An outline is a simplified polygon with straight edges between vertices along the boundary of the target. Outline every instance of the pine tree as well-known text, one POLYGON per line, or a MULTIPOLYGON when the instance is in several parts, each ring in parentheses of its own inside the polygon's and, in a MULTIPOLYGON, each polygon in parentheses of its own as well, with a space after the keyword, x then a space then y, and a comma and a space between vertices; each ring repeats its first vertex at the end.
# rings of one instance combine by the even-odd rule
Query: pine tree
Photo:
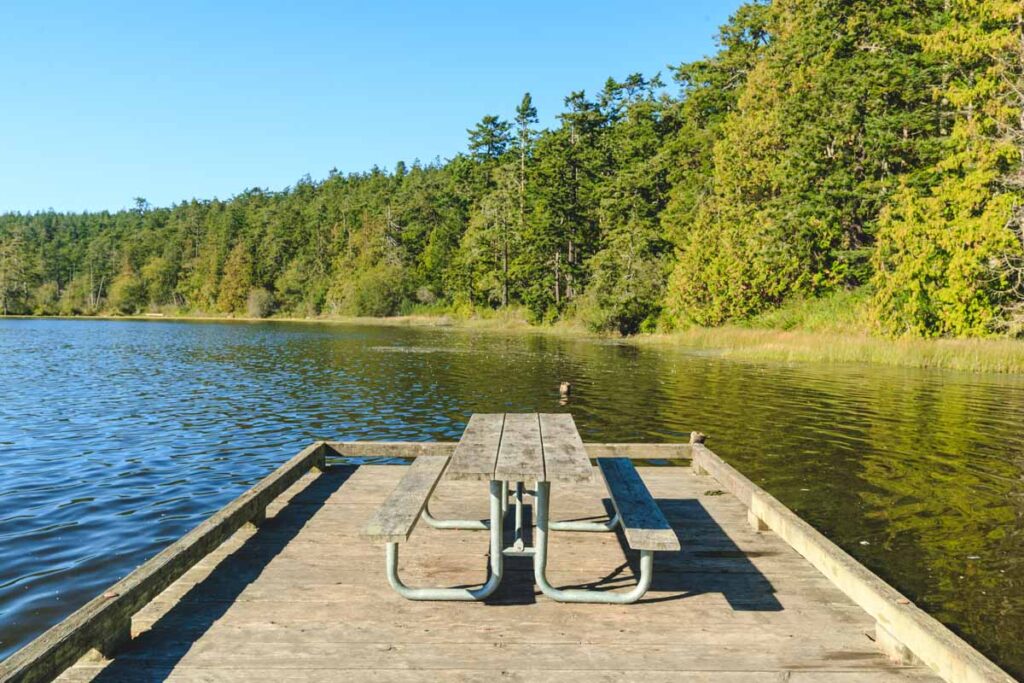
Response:
POLYGON ((526 226, 527 163, 532 153, 535 133, 531 127, 538 122, 537 109, 533 106, 531 95, 526 92, 516 110, 516 144, 519 161, 518 191, 519 197, 519 222, 518 226, 520 234, 525 234, 526 226))
POLYGON ((221 278, 217 302, 218 309, 222 312, 232 314, 244 312, 249 292, 253 285, 252 278, 252 257, 248 247, 244 242, 238 241, 232 249, 225 264, 223 277, 221 278))
POLYGON ((511 140, 510 134, 511 124, 493 115, 485 115, 475 127, 467 130, 469 137, 469 149, 472 156, 480 162, 494 162, 501 158, 507 150, 511 140))

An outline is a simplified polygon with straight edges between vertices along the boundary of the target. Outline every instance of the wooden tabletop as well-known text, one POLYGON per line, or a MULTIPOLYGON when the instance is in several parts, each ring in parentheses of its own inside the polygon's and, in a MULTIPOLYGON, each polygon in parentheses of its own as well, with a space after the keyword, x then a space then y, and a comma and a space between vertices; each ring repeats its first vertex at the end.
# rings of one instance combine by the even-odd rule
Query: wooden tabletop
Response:
POLYGON ((459 480, 552 481, 576 483, 593 481, 594 476, 591 464, 571 414, 500 413, 496 414, 473 414, 453 455, 446 472, 448 478, 459 480))

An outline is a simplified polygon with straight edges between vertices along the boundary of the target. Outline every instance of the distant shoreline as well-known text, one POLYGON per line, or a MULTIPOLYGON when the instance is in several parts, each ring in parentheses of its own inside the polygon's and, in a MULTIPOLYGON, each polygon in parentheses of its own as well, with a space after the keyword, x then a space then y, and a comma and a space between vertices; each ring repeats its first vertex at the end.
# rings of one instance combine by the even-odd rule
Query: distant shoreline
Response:
POLYGON ((240 316, 166 315, 143 315, 130 316, 100 315, 78 316, 5 316, 11 319, 104 320, 258 323, 296 323, 433 328, 501 333, 526 333, 585 339, 601 339, 639 346, 699 350, 713 356, 741 361, 803 363, 863 363, 898 367, 931 368, 983 373, 1024 374, 1024 340, 1000 339, 888 339, 855 332, 814 331, 743 327, 735 325, 713 328, 693 327, 675 332, 642 334, 627 337, 591 332, 580 324, 569 322, 552 325, 533 325, 513 314, 488 317, 419 314, 388 317, 278 317, 256 318, 240 316))

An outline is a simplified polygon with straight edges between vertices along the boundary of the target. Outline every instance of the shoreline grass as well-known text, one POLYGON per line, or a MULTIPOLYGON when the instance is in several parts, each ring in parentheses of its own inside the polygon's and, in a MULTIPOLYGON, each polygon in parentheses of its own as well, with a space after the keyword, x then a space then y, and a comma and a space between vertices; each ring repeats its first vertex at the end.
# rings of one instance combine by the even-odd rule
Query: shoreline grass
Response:
POLYGON ((748 361, 776 361, 796 363, 860 363, 901 367, 944 369, 982 373, 1024 374, 1024 341, 1005 339, 889 339, 862 334, 796 330, 763 329, 728 326, 717 328, 694 328, 670 333, 646 335, 635 338, 635 343, 646 346, 665 346, 706 351, 723 358, 748 361))
POLYGON ((531 325, 521 310, 512 309, 483 315, 418 313, 384 318, 335 316, 310 318, 288 317, 257 318, 202 315, 181 315, 9 316, 16 318, 78 319, 258 323, 288 323, 420 327, 500 333, 526 333, 585 339, 614 339, 619 343, 697 351, 728 359, 755 362, 819 363, 860 363, 903 367, 945 369, 981 373, 1024 374, 1024 340, 1002 339, 891 339, 872 336, 847 324, 829 329, 776 328, 765 325, 768 321, 756 321, 751 325, 730 325, 716 328, 694 327, 670 332, 643 334, 626 338, 589 331, 581 322, 567 321, 551 325, 531 325))

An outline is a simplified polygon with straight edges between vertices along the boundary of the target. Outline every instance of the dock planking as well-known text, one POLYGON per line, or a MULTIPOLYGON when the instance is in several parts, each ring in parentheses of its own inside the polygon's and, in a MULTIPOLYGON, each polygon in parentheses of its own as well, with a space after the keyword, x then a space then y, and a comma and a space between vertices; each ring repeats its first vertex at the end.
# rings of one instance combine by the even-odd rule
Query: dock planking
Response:
MULTIPOLYGON (((651 591, 641 604, 623 606, 564 604, 549 601, 535 588, 529 559, 507 558, 505 584, 487 603, 425 603, 404 600, 388 587, 378 545, 359 536, 365 524, 407 471, 401 466, 330 467, 324 474, 308 474, 269 507, 261 527, 244 527, 166 589, 132 619, 136 637, 111 660, 82 661, 62 674, 63 681, 164 679, 191 681, 367 680, 371 681, 470 680, 555 681, 669 680, 732 681, 886 681, 937 680, 926 667, 893 664, 876 648, 873 620, 778 537, 751 529, 744 504, 730 495, 706 495, 709 480, 681 467, 644 468, 640 473, 672 529, 685 542, 682 551, 660 554, 651 591)), ((626 586, 635 580, 636 560, 617 534, 552 533, 549 577, 557 585, 626 586)), ((479 559, 487 550, 487 533, 435 530, 421 524, 412 535, 401 570, 411 581, 474 585, 484 581, 479 559)), ((552 519, 602 518, 609 513, 602 485, 597 481, 575 487, 562 486, 552 502, 552 519)), ((485 515, 488 503, 476 484, 444 479, 436 487, 431 505, 439 516, 485 515)))

